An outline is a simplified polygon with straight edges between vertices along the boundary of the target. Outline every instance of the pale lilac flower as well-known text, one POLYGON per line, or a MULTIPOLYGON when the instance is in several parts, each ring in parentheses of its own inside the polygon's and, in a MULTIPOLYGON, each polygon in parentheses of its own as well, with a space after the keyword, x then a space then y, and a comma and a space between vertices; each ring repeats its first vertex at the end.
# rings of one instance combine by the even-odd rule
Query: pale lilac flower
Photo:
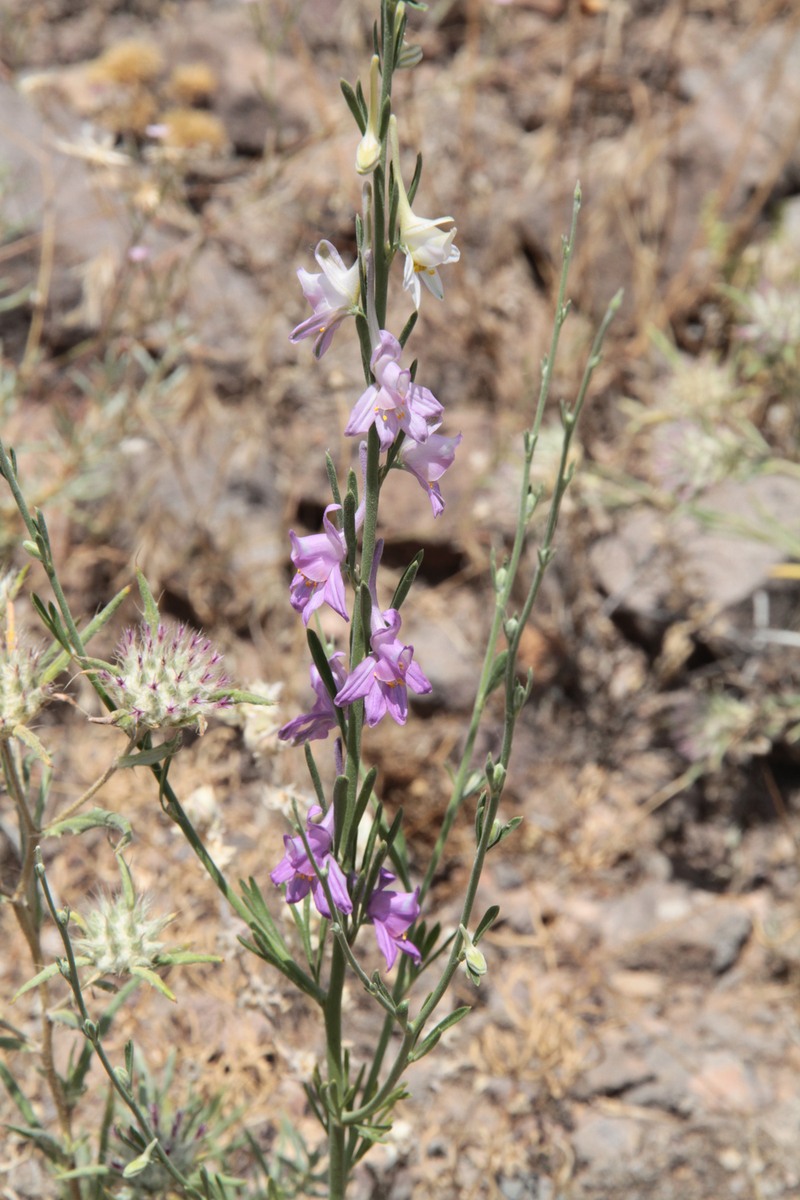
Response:
POLYGON ((314 353, 317 358, 321 357, 329 347, 336 329, 346 318, 359 310, 360 279, 358 262, 347 268, 335 247, 328 240, 321 240, 316 248, 315 256, 322 273, 310 273, 301 268, 297 272, 303 292, 313 309, 312 315, 296 327, 289 336, 293 344, 310 336, 316 337, 314 353))
POLYGON ((461 433, 455 437, 446 437, 431 430, 426 441, 421 444, 409 438, 405 439, 400 449, 399 460, 402 466, 413 474, 430 498, 433 510, 434 518, 441 514, 445 505, 438 482, 444 473, 453 464, 456 449, 462 440, 461 433))
POLYGON ((391 608, 383 612, 373 609, 371 641, 372 652, 353 670, 335 698, 335 704, 340 707, 361 698, 365 699, 365 717, 370 728, 376 725, 387 712, 398 724, 405 725, 408 709, 407 686, 418 694, 430 693, 432 685, 417 664, 413 662, 413 646, 404 644, 397 638, 401 622, 400 613, 391 608))
MULTIPOLYGON (((337 717, 333 701, 316 667, 312 665, 310 669, 311 683, 317 698, 313 707, 308 713, 302 714, 282 726, 278 732, 278 739, 297 745, 313 740, 326 738, 331 730, 338 727, 337 717)), ((346 672, 341 661, 343 654, 337 651, 329 660, 334 679, 340 688, 344 683, 346 678, 346 672)))
POLYGON ((398 340, 389 332, 381 330, 377 346, 373 350, 370 364, 376 383, 367 388, 354 407, 345 430, 345 435, 352 436, 366 433, 372 424, 376 426, 382 450, 389 449, 401 429, 416 442, 424 442, 428 437, 429 423, 436 422, 444 408, 429 390, 412 382, 410 371, 399 366, 402 349, 398 340))
POLYGON ((306 626, 314 610, 326 603, 345 619, 349 619, 346 607, 345 591, 341 567, 346 553, 344 533, 335 526, 329 517, 330 513, 340 511, 341 506, 332 504, 325 509, 323 520, 324 532, 300 537, 291 530, 289 535, 292 544, 291 559, 296 571, 290 586, 290 601, 294 609, 301 613, 306 626))
POLYGON ((404 272, 404 288, 412 293, 415 307, 419 309, 421 298, 420 279, 435 297, 443 300, 443 287, 437 271, 440 266, 460 260, 460 250, 453 244, 457 228, 446 230, 439 227, 453 224, 453 218, 449 216, 427 219, 417 216, 411 208, 400 171, 399 150, 396 121, 393 115, 390 121, 390 135, 396 180, 398 184, 398 217, 400 228, 399 245, 406 257, 404 272))
POLYGON ((367 905, 367 915, 374 927, 379 948, 385 958, 388 971, 396 961, 398 951, 402 951, 417 963, 421 961, 420 950, 408 940, 407 931, 420 915, 420 907, 418 897, 419 889, 406 893, 389 890, 388 885, 395 880, 395 875, 381 867, 377 887, 373 892, 367 905))
MULTIPOLYGON (((318 911, 323 917, 330 918, 331 914, 324 890, 300 836, 284 835, 284 843, 286 852, 280 863, 269 875, 275 886, 287 884, 285 896, 288 903, 296 904, 310 892, 318 911)), ((320 872, 327 872, 327 881, 336 908, 343 913, 351 913, 352 902, 348 893, 345 875, 331 853, 334 835, 334 812, 332 804, 321 821, 315 820, 323 810, 315 804, 309 811, 306 824, 306 838, 314 861, 320 872)))

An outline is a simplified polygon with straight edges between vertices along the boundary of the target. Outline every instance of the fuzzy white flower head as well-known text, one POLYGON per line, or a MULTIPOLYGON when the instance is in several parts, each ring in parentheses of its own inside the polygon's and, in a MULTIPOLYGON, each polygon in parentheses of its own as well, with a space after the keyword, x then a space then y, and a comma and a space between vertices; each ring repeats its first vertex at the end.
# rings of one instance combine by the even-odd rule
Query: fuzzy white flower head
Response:
POLYGON ((221 657, 204 635, 181 625, 171 627, 163 624, 153 628, 144 622, 138 629, 126 629, 118 646, 113 671, 99 671, 98 675, 116 705, 121 718, 132 718, 137 726, 153 729, 182 727, 194 725, 203 733, 206 723, 206 714, 213 709, 229 707, 232 701, 225 691, 230 682, 220 669, 221 657))
POLYGON ((400 172, 399 149, 396 119, 393 115, 390 119, 390 139, 398 191, 398 216, 400 228, 399 245, 406 257, 404 272, 404 288, 412 293, 415 307, 419 308, 421 297, 421 281, 437 299, 443 299, 443 287, 437 270, 441 266, 460 260, 460 251, 453 243, 457 231, 455 227, 447 230, 440 227, 444 225, 452 225, 454 218, 447 216, 430 219, 421 218, 412 211, 400 172))
POLYGON ((48 691, 40 685, 39 653, 17 637, 13 599, 20 578, 10 574, 0 579, 0 738, 11 736, 21 726, 27 725, 46 703, 48 691))

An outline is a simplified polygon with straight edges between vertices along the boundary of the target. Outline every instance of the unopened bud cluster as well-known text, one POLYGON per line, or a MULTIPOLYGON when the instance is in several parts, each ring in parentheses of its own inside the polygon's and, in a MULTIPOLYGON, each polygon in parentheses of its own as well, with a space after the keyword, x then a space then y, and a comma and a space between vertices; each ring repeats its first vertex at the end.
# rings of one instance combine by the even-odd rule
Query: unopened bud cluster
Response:
POLYGON ((223 693, 230 680, 220 671, 221 656, 206 637, 182 624, 171 628, 160 623, 155 630, 144 624, 137 629, 127 628, 117 648, 113 670, 98 672, 99 676, 120 713, 133 718, 137 725, 153 729, 185 727, 194 724, 203 732, 206 723, 205 714, 211 709, 230 707, 232 699, 223 693))

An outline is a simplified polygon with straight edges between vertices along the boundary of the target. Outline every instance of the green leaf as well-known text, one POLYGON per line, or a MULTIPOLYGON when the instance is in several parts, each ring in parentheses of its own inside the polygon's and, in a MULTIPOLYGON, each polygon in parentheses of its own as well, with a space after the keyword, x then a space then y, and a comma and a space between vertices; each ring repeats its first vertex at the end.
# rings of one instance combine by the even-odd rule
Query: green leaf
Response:
POLYGON ((444 1032, 458 1023, 471 1011, 471 1006, 460 1006, 440 1022, 436 1026, 425 1038, 419 1047, 409 1057, 410 1062, 416 1062, 434 1049, 444 1032))
POLYGON ((264 706, 273 706, 277 703, 274 699, 248 691, 237 689, 230 688, 226 689, 221 689, 212 693, 210 699, 215 700, 229 699, 233 704, 250 704, 264 706))
POLYGON ((55 1172, 53 1178, 60 1182, 76 1179, 107 1176, 110 1172, 109 1168, 101 1164, 87 1164, 87 1165, 63 1172, 55 1172))
POLYGON ((414 310, 408 319, 402 331, 398 340, 400 341, 401 347, 405 347, 406 344, 418 320, 418 310, 414 310))
POLYGON ((407 596, 415 579, 424 557, 424 552, 421 548, 404 572, 395 590, 390 606, 390 608, 399 610, 407 596))
POLYGON ((340 82, 340 88, 347 104, 363 136, 366 129, 367 121, 366 105, 362 111, 356 92, 346 80, 341 79, 340 82))
POLYGON ((156 972, 144 966, 135 966, 131 968, 131 974, 146 981, 156 990, 173 1002, 178 1002, 174 994, 156 972))
POLYGON ((516 816, 504 825, 498 827, 493 830, 488 849, 490 849, 496 846, 517 829, 522 822, 523 816, 516 816))
POLYGON ((331 698, 335 696, 339 688, 335 681, 327 655, 318 636, 314 630, 309 628, 306 632, 309 649, 314 663, 331 698))
POLYGON ((20 1126, 10 1123, 5 1123, 4 1128, 30 1141, 52 1162, 63 1163, 67 1157, 60 1143, 53 1137, 37 1126, 20 1126))
POLYGON ((52 761, 47 750, 36 735, 26 726, 19 724, 13 728, 13 735, 30 749, 33 753, 36 759, 48 767, 52 766, 52 761))
POLYGON ((407 190, 409 204, 413 204, 414 199, 420 182, 423 163, 422 153, 418 153, 416 161, 414 174, 407 190))
POLYGON ((508 657, 508 650, 504 648, 493 661, 487 689, 487 695, 496 689, 503 680, 506 672, 508 657))
POLYGON ((118 761, 117 765, 121 768, 132 768, 142 766, 151 766, 173 757, 179 749, 181 742, 180 735, 157 746, 142 750, 132 754, 122 756, 118 761))
MULTIPOLYGON (((34 977, 19 988, 12 998, 12 1003, 16 1002, 17 999, 40 984, 61 973, 61 969, 60 962, 64 960, 59 960, 50 964, 42 970, 34 977)), ((89 959, 76 959, 76 963, 80 965, 87 965, 89 959)))
POLYGON ((116 850, 122 849, 131 842, 133 834, 130 822, 120 814, 99 808, 94 808, 85 813, 74 814, 62 820, 56 820, 43 831, 46 836, 59 837, 65 834, 78 835, 94 828, 100 828, 119 833, 122 838, 116 850))
MULTIPOLYGON (((130 593, 129 585, 119 591, 113 599, 93 618, 81 632, 81 638, 84 645, 103 627, 130 593)), ((48 665, 42 676, 42 683, 51 683, 69 664, 73 653, 63 651, 48 665)), ((49 661, 50 651, 45 656, 45 661, 49 661)))
POLYGON ((493 904, 486 912, 477 927, 473 939, 473 943, 477 944, 484 933, 488 930, 498 917, 500 910, 499 906, 493 904))
POLYGON ((5 1086, 25 1121, 32 1128, 40 1128, 39 1123, 33 1108, 14 1077, 6 1066, 0 1061, 0 1080, 5 1086))

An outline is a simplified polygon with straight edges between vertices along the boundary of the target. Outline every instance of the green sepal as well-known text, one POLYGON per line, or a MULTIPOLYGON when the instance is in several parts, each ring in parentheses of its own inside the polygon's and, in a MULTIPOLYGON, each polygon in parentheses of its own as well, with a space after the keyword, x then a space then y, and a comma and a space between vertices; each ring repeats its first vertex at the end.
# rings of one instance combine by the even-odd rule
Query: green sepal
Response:
POLYGON ((440 1022, 436 1026, 425 1038, 419 1047, 409 1055, 409 1062, 416 1062, 433 1050, 439 1041, 444 1032, 456 1025, 471 1011, 471 1006, 460 1006, 440 1022))

